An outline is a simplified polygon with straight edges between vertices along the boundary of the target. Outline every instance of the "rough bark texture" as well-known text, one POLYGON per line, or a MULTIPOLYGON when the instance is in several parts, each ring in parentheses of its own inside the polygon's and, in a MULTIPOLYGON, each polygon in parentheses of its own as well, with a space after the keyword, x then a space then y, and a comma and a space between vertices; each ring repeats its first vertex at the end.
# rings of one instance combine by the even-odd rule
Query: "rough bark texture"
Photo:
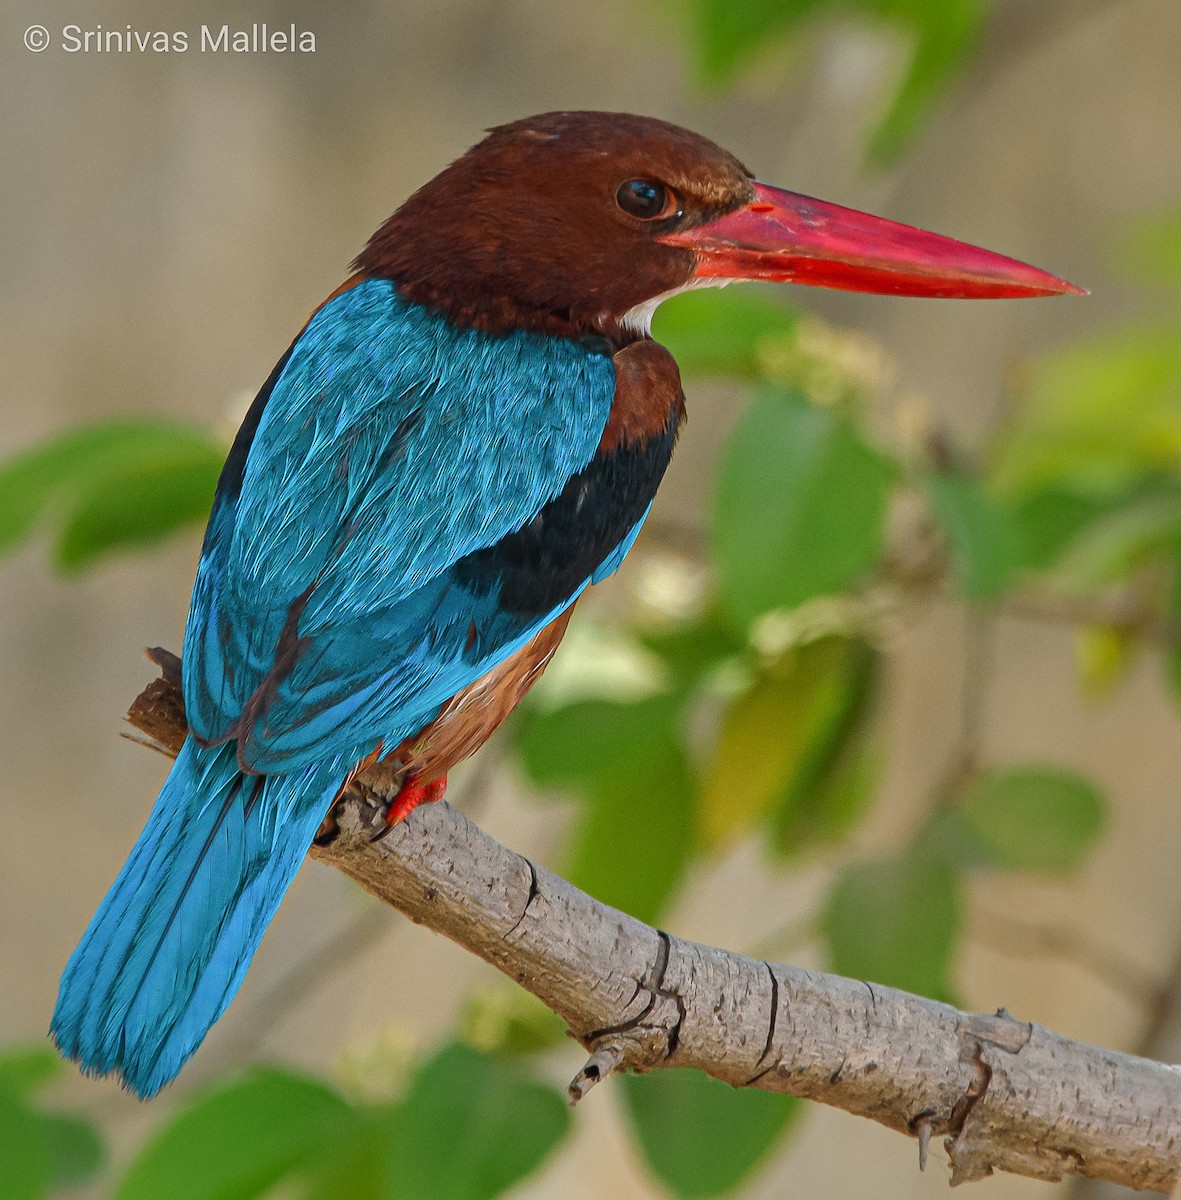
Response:
MULTIPOLYGON (((875 1120, 919 1140, 921 1159, 932 1136, 944 1136, 954 1183, 973 1181, 1000 1170, 1052 1181, 1075 1174, 1168 1193, 1181 1174, 1181 1068, 1093 1047, 1010 1017, 971 1014, 891 988, 763 961, 674 938, 599 902, 491 839, 445 802, 423 806, 387 833, 383 815, 397 779, 380 771, 359 777, 344 793, 312 854, 339 868, 389 905, 483 958, 534 994, 564 1020, 591 1057, 569 1087, 575 1101, 613 1070, 695 1066, 728 1083, 808 1097, 875 1120)), ((185 731, 173 656, 153 651, 165 673, 135 702, 129 720, 163 749, 176 752, 185 731)))

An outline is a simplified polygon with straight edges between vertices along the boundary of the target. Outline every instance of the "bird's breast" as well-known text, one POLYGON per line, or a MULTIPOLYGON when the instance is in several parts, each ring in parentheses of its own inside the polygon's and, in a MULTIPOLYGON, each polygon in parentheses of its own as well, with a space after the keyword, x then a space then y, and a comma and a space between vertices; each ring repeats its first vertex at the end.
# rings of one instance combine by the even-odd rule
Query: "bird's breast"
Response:
POLYGON ((390 758, 403 768, 414 773, 419 781, 428 783, 442 776, 477 750, 507 718, 544 671, 564 634, 574 608, 572 604, 520 649, 452 698, 429 726, 403 742, 390 758))
POLYGON ((678 367, 669 351, 654 341, 645 339, 627 345, 612 356, 616 374, 616 385, 611 409, 598 449, 601 454, 660 437, 669 425, 679 427, 685 416, 684 399, 678 367))

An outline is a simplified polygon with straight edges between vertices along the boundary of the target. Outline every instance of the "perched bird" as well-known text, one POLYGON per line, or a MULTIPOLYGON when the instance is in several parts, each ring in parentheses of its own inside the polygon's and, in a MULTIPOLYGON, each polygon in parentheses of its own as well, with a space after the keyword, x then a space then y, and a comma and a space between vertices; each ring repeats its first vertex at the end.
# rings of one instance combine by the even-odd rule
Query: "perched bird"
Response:
POLYGON ((903 295, 1012 298, 1082 290, 1040 270, 958 242, 762 184, 734 157, 702 137, 661 121, 623 114, 559 111, 501 126, 403 203, 354 261, 355 273, 319 307, 274 368, 249 409, 222 471, 200 559, 183 646, 183 687, 190 731, 137 844, 66 966, 51 1030, 62 1052, 96 1075, 114 1072, 139 1096, 150 1097, 175 1076, 235 995, 264 931, 336 797, 358 770, 381 759, 399 764, 405 778, 389 820, 443 794, 448 770, 487 740, 545 668, 584 589, 616 571, 638 534, 670 458, 685 411, 677 363, 648 333, 657 304, 687 288, 758 279, 903 295))

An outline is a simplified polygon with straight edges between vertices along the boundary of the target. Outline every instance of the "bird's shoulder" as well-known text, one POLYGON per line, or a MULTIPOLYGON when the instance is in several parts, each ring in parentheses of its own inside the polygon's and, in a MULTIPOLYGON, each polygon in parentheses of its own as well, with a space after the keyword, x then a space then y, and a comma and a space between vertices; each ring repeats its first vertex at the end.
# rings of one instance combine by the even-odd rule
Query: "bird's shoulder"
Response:
POLYGON ((275 563, 284 559, 282 540, 300 533, 300 592, 335 552, 343 528, 355 543, 353 554, 377 552, 369 564, 398 595, 474 549, 490 544, 528 520, 595 455, 617 391, 613 361, 569 340, 523 333, 497 337, 456 327, 443 316, 402 300, 387 281, 365 280, 336 297, 316 314, 294 346, 262 414, 246 462, 229 567, 244 588, 263 577, 272 582, 275 563))

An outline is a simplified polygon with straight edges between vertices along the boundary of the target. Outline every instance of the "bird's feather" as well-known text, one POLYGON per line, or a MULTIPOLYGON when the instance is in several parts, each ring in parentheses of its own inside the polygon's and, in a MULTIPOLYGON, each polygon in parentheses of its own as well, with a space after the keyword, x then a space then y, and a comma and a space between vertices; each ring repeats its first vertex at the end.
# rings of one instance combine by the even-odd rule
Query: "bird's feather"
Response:
POLYGON ((389 695, 381 716, 395 722, 386 737, 403 736, 442 702, 522 644, 553 615, 550 609, 499 622, 495 601, 458 593, 448 573, 457 562, 515 532, 537 515, 594 456, 615 395, 612 359, 577 341, 524 333, 496 337, 457 328, 437 314, 403 301, 386 281, 367 280, 335 297, 312 318, 271 388, 237 479, 224 477, 203 551, 185 642, 185 694, 193 730, 207 742, 250 731, 237 723, 256 692, 252 726, 298 662, 312 686, 305 715, 287 707, 270 713, 251 741, 259 769, 290 769, 293 760, 268 761, 264 747, 305 716, 321 720, 307 753, 368 751, 365 734, 352 738, 351 721, 381 689, 389 695), (482 653, 456 661, 472 621, 482 627, 482 653), (332 747, 323 742, 334 721, 342 732, 332 747), (440 681, 429 698, 421 690, 428 677, 440 681), (414 701, 399 719, 398 698, 414 701))
POLYGON ((206 749, 187 739, 141 836, 66 966, 51 1029, 62 1051, 95 1075, 117 1070, 128 1087, 145 1098, 178 1073, 232 998, 348 767, 329 761, 286 776, 242 776, 232 746, 206 749))

